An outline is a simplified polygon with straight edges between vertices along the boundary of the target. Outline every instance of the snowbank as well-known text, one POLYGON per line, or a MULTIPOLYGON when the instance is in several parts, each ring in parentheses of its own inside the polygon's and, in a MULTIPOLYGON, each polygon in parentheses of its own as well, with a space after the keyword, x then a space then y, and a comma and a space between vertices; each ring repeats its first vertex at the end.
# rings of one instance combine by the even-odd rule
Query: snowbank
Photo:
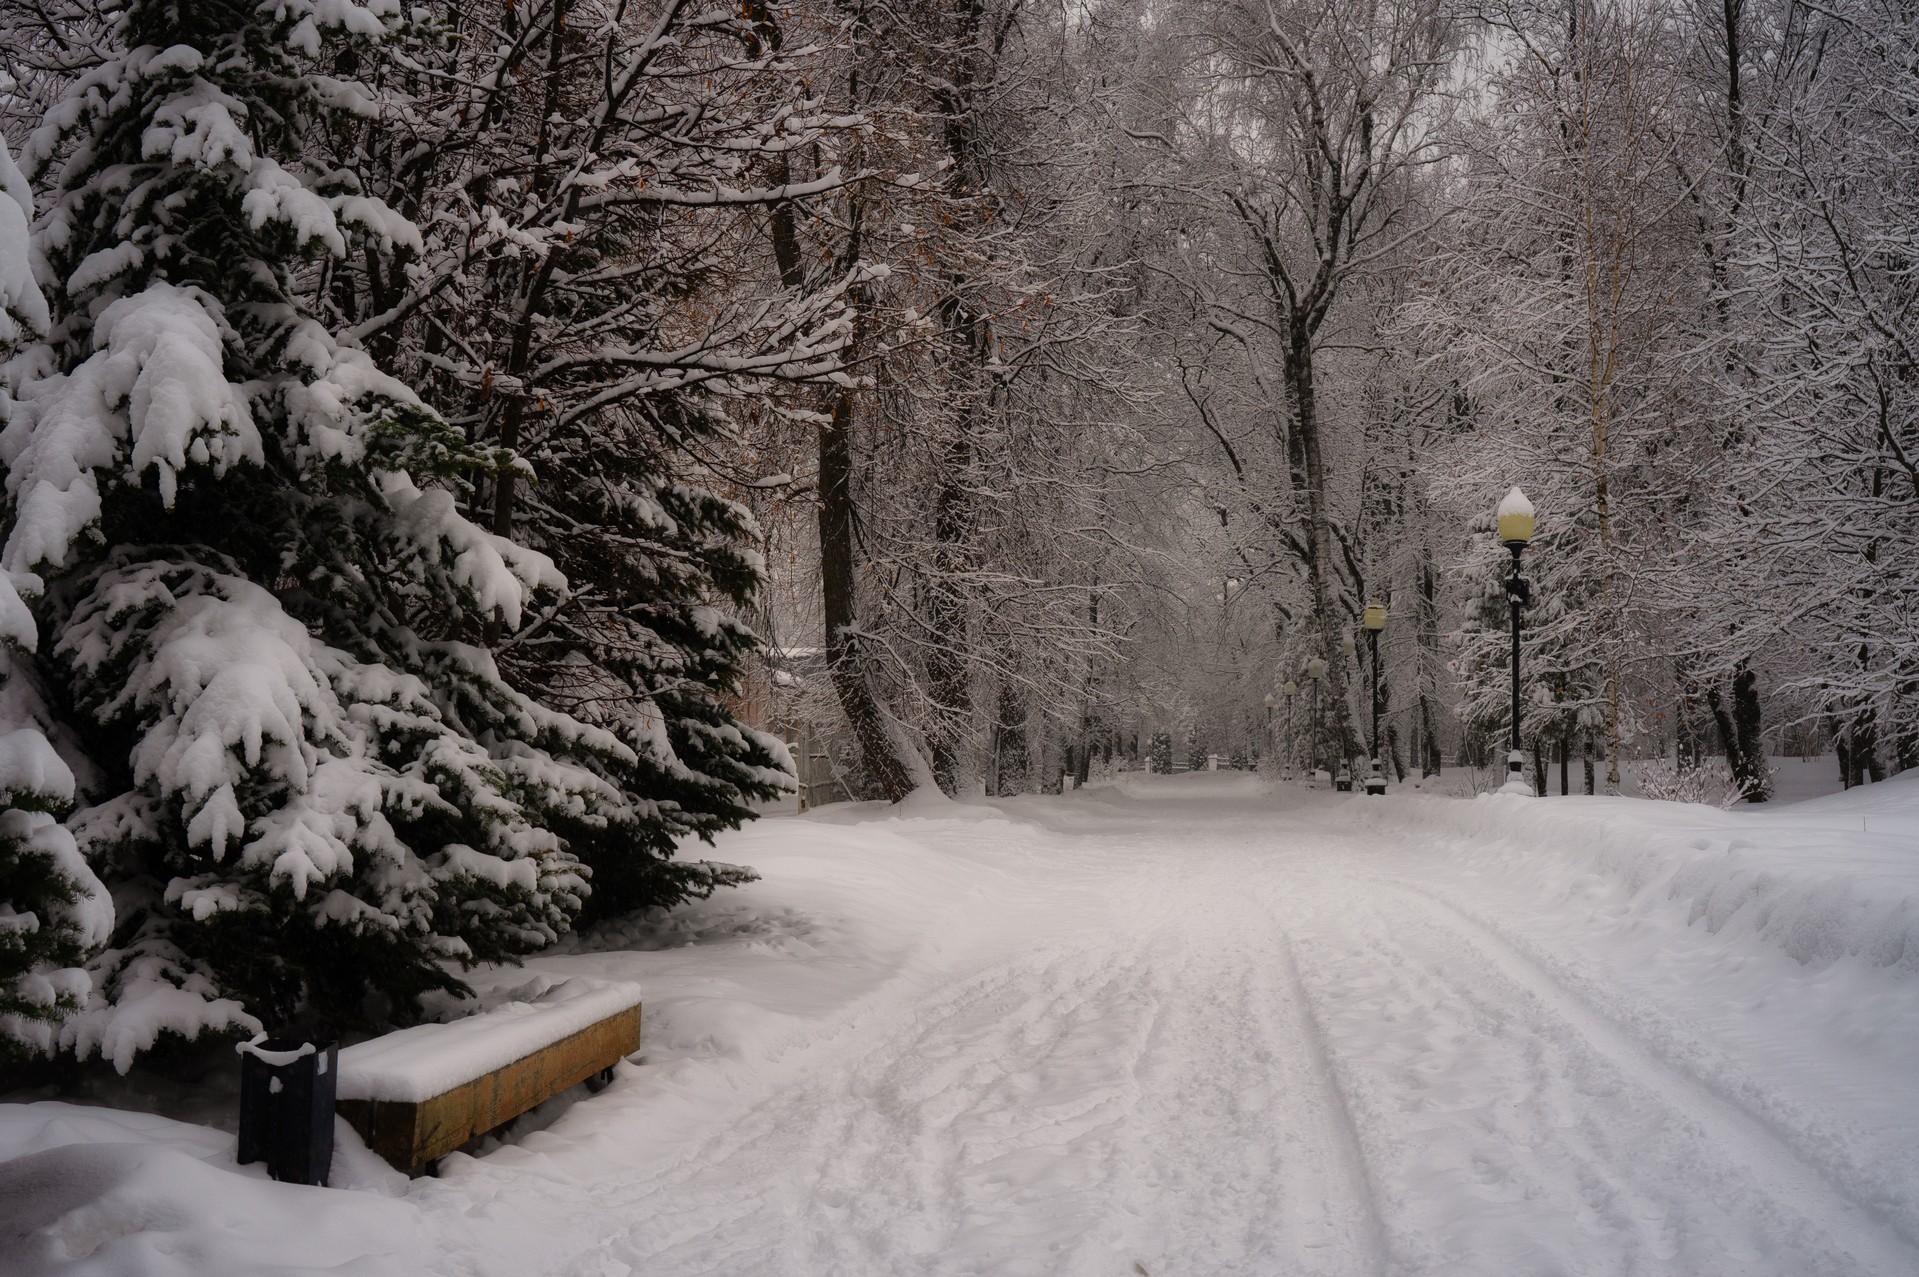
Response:
POLYGON ((274 1183, 260 1166, 234 1166, 234 1138, 226 1133, 150 1115, 49 1102, 0 1106, 0 1221, 0 1273, 22 1277, 198 1277, 325 1271, 367 1277, 413 1277, 425 1269, 416 1207, 395 1197, 407 1182, 369 1153, 343 1122, 338 1127, 333 1190, 274 1183))
MULTIPOLYGON (((678 1148, 774 1090, 824 1046, 855 1036, 910 984, 933 981, 975 947, 1015 932, 1047 899, 965 844, 1026 829, 993 808, 942 810, 929 804, 929 817, 902 821, 840 807, 806 819, 768 821, 720 840, 725 856, 756 867, 763 879, 666 914, 610 925, 519 967, 472 973, 487 1017, 423 1026, 341 1051, 340 1096, 419 1099, 523 1054, 528 1033, 547 1039, 577 1019, 583 1026, 646 996, 643 1068, 621 1065, 614 1085, 583 1104, 578 1089, 544 1107, 513 1142, 486 1155, 488 1168, 539 1167, 563 1153, 566 1174, 598 1176, 671 1160, 678 1148), (954 835, 954 849, 937 849, 903 831, 936 825, 954 835)), ((260 1166, 233 1166, 234 1137, 222 1131, 138 1113, 49 1102, 0 1106, 0 1275, 208 1274, 222 1277, 300 1271, 414 1275, 436 1269, 423 1255, 434 1201, 483 1165, 461 1153, 444 1160, 441 1180, 406 1184, 340 1123, 332 1190, 275 1184, 260 1166)), ((536 1265, 544 1241, 527 1237, 525 1264, 536 1265)))
POLYGON ((1850 960, 1906 979, 1919 974, 1919 775, 1787 807, 1750 807, 1727 811, 1701 805, 1619 798, 1482 796, 1469 801, 1399 797, 1344 809, 1341 818, 1385 834, 1419 833, 1437 841, 1460 866, 1525 890, 1545 907, 1579 901, 1595 907, 1595 886, 1604 882, 1624 893, 1610 908, 1638 914, 1678 908, 1688 922, 1735 948, 1754 941, 1811 968, 1850 960))

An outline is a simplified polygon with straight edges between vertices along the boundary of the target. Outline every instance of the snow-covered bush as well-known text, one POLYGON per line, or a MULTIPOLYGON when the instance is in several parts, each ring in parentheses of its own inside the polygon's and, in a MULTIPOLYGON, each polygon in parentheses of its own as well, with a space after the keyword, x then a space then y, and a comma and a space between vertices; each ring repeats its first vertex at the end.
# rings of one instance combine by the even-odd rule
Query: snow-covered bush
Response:
MULTIPOLYGON (((320 49, 373 49, 401 19, 393 0, 129 2, 118 13, 119 52, 71 85, 24 155, 52 196, 36 230, 46 266, 50 335, 8 364, 14 395, 0 446, 7 474, 3 565, 32 608, 8 610, 9 634, 36 621, 45 671, 84 769, 70 834, 112 888, 119 913, 109 945, 67 992, 90 1001, 59 1033, 80 1056, 98 1051, 123 1068, 168 1032, 186 1037, 308 1017, 338 1026, 410 1018, 422 992, 460 987, 447 961, 506 958, 550 944, 580 910, 588 888, 567 834, 637 828, 640 810, 606 773, 633 764, 633 750, 610 732, 544 708, 508 685, 478 639, 518 628, 535 598, 566 586, 551 561, 469 521, 445 484, 514 467, 510 454, 471 443, 331 326, 312 285, 347 257, 398 265, 420 236, 347 168, 302 165, 309 136, 362 123, 374 108, 365 88, 313 72, 320 49)), ((67 831, 7 815, 30 845, 54 850, 67 831)))
POLYGON ((1662 758, 1643 763, 1637 772, 1641 796, 1649 799, 1703 804, 1729 809, 1747 796, 1745 791, 1737 784, 1723 759, 1711 759, 1683 766, 1672 760, 1662 758))

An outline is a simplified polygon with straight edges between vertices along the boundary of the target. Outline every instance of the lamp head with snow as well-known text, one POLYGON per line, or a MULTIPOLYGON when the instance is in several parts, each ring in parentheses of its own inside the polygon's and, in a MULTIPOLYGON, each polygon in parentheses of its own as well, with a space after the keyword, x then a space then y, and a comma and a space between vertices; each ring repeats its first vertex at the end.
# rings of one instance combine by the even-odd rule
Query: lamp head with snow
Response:
POLYGON ((1388 615, 1385 605, 1376 599, 1370 599, 1367 604, 1363 613, 1362 622, 1365 629, 1374 632, 1383 631, 1388 615))
POLYGON ((1272 692, 1268 692, 1264 697, 1263 703, 1265 708, 1269 710, 1273 708, 1277 700, 1272 692))
POLYGON ((1282 689, 1287 697, 1289 698, 1297 694, 1298 686, 1295 681, 1288 679, 1283 685, 1282 689))
POLYGON ((1535 531, 1535 508, 1519 487, 1513 486, 1499 504, 1496 511, 1498 535, 1502 544, 1510 549, 1522 549, 1530 543, 1535 531))
POLYGON ((1307 660, 1304 671, 1308 677, 1317 680, 1323 679, 1327 670, 1327 662, 1319 657, 1315 657, 1307 660))
POLYGON ((1354 637, 1349 633, 1341 636, 1341 647, 1342 653, 1348 656, 1354 655, 1356 651, 1356 643, 1354 637))

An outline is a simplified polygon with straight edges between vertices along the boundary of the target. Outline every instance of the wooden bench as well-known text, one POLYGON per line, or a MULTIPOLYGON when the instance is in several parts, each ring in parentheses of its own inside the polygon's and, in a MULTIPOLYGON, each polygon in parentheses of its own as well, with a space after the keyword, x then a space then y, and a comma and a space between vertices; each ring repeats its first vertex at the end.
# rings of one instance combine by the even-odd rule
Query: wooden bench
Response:
POLYGON ((336 1109, 375 1151, 397 1169, 416 1175, 439 1158, 569 1088, 603 1073, 639 1048, 641 1024, 640 988, 636 985, 574 976, 525 1001, 513 1001, 447 1024, 420 1024, 339 1051, 336 1109))

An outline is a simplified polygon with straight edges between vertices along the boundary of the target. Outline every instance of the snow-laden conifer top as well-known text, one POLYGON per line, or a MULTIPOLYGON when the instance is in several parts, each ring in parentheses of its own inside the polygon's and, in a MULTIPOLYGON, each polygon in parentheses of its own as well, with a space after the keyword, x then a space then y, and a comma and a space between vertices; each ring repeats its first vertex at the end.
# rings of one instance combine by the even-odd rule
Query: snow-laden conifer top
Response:
POLYGON ((48 307, 30 271, 29 226, 32 216, 32 199, 29 185, 4 145, 0 145, 0 348, 46 330, 50 322, 48 307))

